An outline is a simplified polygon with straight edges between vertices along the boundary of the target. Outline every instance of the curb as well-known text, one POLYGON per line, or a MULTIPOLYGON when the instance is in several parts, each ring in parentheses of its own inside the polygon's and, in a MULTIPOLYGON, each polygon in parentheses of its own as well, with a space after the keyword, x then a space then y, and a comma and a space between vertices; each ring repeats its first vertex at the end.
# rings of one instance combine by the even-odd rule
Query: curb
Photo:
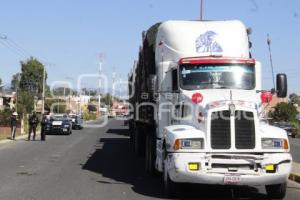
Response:
POLYGON ((290 173, 289 178, 289 180, 291 180, 295 182, 300 183, 300 174, 295 173, 291 172, 293 173, 290 173))
POLYGON ((293 162, 292 165, 292 169, 290 173, 289 178, 290 180, 300 184, 300 163, 293 162))

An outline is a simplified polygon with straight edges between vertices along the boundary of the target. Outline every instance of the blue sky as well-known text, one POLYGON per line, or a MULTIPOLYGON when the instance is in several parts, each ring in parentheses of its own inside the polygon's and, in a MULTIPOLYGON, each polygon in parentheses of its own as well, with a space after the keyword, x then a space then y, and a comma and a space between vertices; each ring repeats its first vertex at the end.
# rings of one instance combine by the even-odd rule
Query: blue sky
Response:
MULTIPOLYGON (((13 42, 19 45, 12 50, 3 45, 0 41, 0 76, 5 83, 9 83, 12 75, 20 71, 20 61, 31 55, 35 56, 48 64, 47 69, 49 76, 48 83, 55 81, 65 81, 76 80, 80 74, 97 72, 97 65, 100 54, 104 55, 103 71, 111 76, 113 68, 119 76, 125 79, 137 56, 139 46, 141 42, 141 33, 156 22, 172 19, 194 20, 199 19, 200 11, 200 0, 76 0, 53 0, 49 1, 31 0, 22 1, 16 0, 0 0, 0 34, 5 34, 13 42)), ((300 54, 300 1, 294 0, 204 0, 204 19, 216 20, 239 19, 254 30, 251 37, 253 45, 252 52, 253 56, 263 64, 263 87, 269 90, 272 86, 268 48, 266 43, 267 33, 271 35, 274 67, 275 72, 286 72, 289 79, 289 92, 300 92, 299 82, 300 68, 297 58, 300 54)), ((84 80, 90 88, 96 81, 94 80, 84 80)))

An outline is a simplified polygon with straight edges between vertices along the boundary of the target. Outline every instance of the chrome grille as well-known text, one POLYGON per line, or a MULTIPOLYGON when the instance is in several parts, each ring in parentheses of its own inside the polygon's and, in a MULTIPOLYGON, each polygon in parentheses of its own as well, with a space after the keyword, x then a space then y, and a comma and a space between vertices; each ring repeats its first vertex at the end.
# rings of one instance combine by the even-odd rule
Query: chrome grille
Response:
POLYGON ((236 144, 235 145, 237 149, 254 149, 255 147, 255 130, 254 117, 252 112, 238 111, 236 111, 235 114, 235 140, 236 144))
POLYGON ((230 135, 231 137, 230 128, 230 112, 226 110, 226 111, 213 112, 211 118, 211 147, 214 149, 229 149, 231 146, 231 140, 230 135))

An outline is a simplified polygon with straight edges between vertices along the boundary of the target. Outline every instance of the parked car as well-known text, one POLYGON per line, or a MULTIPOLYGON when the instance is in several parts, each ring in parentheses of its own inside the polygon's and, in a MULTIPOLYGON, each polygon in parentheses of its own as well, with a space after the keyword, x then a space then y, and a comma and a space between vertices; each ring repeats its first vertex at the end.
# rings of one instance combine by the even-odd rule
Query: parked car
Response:
POLYGON ((283 129, 286 130, 287 134, 293 138, 295 138, 298 133, 298 131, 296 127, 292 124, 288 122, 274 122, 273 125, 283 129))
POLYGON ((83 129, 83 121, 81 117, 82 116, 76 115, 70 115, 70 117, 72 121, 72 128, 75 129, 83 129))
POLYGON ((72 120, 66 115, 56 114, 58 115, 52 115, 50 119, 51 127, 51 134, 68 134, 68 135, 72 134, 72 120))

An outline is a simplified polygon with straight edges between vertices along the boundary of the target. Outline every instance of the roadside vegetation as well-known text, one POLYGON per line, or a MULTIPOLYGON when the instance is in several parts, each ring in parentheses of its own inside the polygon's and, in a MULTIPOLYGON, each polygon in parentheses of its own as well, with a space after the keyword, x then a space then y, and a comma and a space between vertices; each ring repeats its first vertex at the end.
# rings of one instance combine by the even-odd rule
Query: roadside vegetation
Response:
POLYGON ((286 102, 282 102, 276 105, 273 109, 274 110, 269 112, 269 117, 272 118, 271 121, 271 123, 284 121, 284 122, 288 122, 293 125, 297 130, 298 135, 295 137, 300 138, 300 123, 298 119, 297 118, 297 112, 298 114, 295 104, 291 101, 287 103, 286 102))

